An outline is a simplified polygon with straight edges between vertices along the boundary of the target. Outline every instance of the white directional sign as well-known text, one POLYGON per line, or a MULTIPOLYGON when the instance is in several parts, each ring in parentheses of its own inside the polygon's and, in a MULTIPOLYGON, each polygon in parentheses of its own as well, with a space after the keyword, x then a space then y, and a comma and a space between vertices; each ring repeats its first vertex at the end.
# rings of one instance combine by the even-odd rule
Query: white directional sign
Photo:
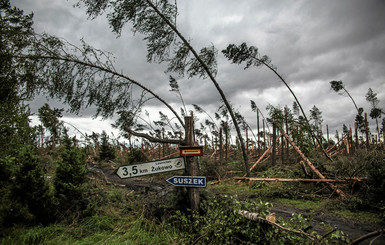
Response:
POLYGON ((184 158, 182 157, 177 157, 179 158, 174 158, 145 163, 134 165, 132 165, 122 166, 117 169, 116 174, 121 178, 128 178, 159 173, 166 172, 183 169, 185 168, 184 158))

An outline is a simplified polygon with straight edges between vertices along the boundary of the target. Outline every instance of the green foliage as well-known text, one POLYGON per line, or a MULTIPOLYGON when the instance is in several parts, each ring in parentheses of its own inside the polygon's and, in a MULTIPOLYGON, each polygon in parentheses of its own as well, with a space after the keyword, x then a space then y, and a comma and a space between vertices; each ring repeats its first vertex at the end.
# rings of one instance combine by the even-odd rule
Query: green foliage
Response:
MULTIPOLYGON (((181 232, 179 239, 180 243, 193 244, 290 244, 313 244, 313 242, 307 237, 279 229, 267 223, 249 220, 241 216, 238 212, 242 210, 257 213, 259 217, 264 217, 270 213, 271 204, 260 201, 255 202, 247 200, 242 202, 235 197, 225 195, 223 196, 216 196, 208 199, 202 202, 202 213, 183 213, 177 210, 174 216, 170 217, 171 227, 179 229, 181 232)), ((280 217, 277 221, 278 224, 288 229, 302 231, 309 229, 308 220, 300 214, 292 216, 291 220, 286 220, 280 217)), ((335 231, 319 244, 337 244, 346 243, 347 239, 341 231, 335 231)), ((315 232, 310 232, 314 239, 321 237, 315 232)))
POLYGON ((65 147, 61 154, 61 159, 59 160, 54 179, 55 195, 58 201, 58 206, 59 216, 77 213, 87 208, 87 201, 84 197, 85 189, 83 184, 87 182, 87 170, 85 158, 85 154, 78 148, 71 145, 71 140, 68 138, 65 139, 65 147))
POLYGON ((39 159, 33 149, 28 147, 20 149, 20 156, 17 158, 19 166, 15 175, 15 179, 12 188, 12 193, 14 200, 28 206, 29 212, 35 216, 37 222, 47 223, 53 220, 52 212, 53 210, 53 202, 49 187, 44 177, 44 173, 39 159))
POLYGON ((0 159, 2 177, 3 177, 0 190, 1 195, 0 216, 0 226, 11 226, 15 224, 27 222, 30 223, 41 223, 46 224, 53 220, 53 198, 47 182, 44 177, 44 173, 39 160, 33 147, 27 145, 27 146, 20 148, 18 154, 13 157, 7 157, 0 159))
POLYGON ((101 142, 99 156, 99 160, 103 161, 104 160, 111 160, 115 159, 115 150, 113 146, 109 143, 109 138, 105 131, 103 131, 101 135, 101 142))
POLYGON ((335 91, 336 92, 341 92, 339 91, 344 90, 342 93, 343 95, 345 92, 345 89, 342 81, 332 81, 330 82, 331 86, 331 89, 335 91))
POLYGON ((370 152, 363 150, 357 150, 353 156, 342 156, 336 159, 336 164, 334 164, 335 169, 330 171, 339 176, 351 176, 360 178, 367 177, 367 180, 362 183, 358 182, 353 184, 350 191, 354 193, 354 197, 347 201, 352 209, 374 208, 380 210, 385 210, 385 154, 381 152, 376 152, 374 151, 370 152))
POLYGON ((217 196, 209 199, 202 202, 202 215, 196 213, 190 214, 185 214, 178 211, 170 219, 174 226, 180 229, 183 233, 181 237, 185 243, 189 244, 193 243, 204 244, 210 243, 217 244, 233 244, 245 242, 258 242, 267 241, 268 237, 266 233, 269 229, 266 227, 262 228, 259 224, 243 218, 235 212, 242 210, 246 210, 264 215, 268 213, 269 204, 261 202, 257 203, 253 202, 240 202, 236 197, 230 197, 226 196, 217 196))
POLYGON ((126 158, 127 163, 129 164, 133 164, 147 162, 148 160, 147 156, 143 153, 141 149, 135 148, 131 148, 129 153, 128 154, 126 158))
POLYGON ((239 64, 243 63, 244 61, 247 65, 243 68, 246 69, 252 66, 256 66, 257 67, 261 66, 265 64, 270 64, 271 61, 268 56, 264 55, 262 57, 255 46, 252 46, 248 47, 246 43, 243 43, 239 45, 231 44, 224 50, 222 50, 222 52, 227 59, 232 61, 232 63, 239 64))
POLYGON ((58 119, 62 117, 62 111, 63 113, 64 109, 55 109, 57 108, 51 109, 50 106, 46 103, 41 107, 39 108, 38 113, 39 118, 45 128, 46 128, 50 131, 51 135, 51 137, 52 147, 55 148, 56 142, 59 138, 60 136, 60 132, 63 127, 63 122, 58 121, 60 120, 58 119))

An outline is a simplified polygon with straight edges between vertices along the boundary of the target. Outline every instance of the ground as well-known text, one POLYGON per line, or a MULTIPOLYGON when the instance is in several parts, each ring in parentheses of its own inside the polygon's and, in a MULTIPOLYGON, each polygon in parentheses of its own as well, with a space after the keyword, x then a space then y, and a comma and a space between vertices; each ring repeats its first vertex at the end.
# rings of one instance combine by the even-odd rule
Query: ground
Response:
MULTIPOLYGON (((272 203, 271 211, 275 213, 277 218, 281 217, 286 219, 290 219, 294 213, 294 215, 302 214, 311 229, 316 231, 320 234, 324 234, 335 228, 344 232, 351 241, 370 232, 384 228, 384 225, 380 219, 376 219, 372 213, 354 213, 346 211, 343 218, 338 212, 329 211, 324 208, 319 207, 321 203, 309 201, 300 201, 283 198, 268 198, 268 200, 264 200, 272 203)), ((119 167, 110 164, 94 165, 91 164, 87 167, 93 172, 104 178, 107 183, 131 190, 138 193, 145 194, 151 194, 156 193, 159 195, 164 196, 174 188, 180 188, 169 185, 166 181, 170 176, 182 174, 183 173, 170 173, 158 175, 135 178, 121 179, 113 172, 119 167)), ((236 183, 236 181, 229 180, 224 183, 216 183, 212 185, 209 183, 205 191, 215 193, 216 195, 225 194, 233 194, 240 195, 244 198, 259 198, 254 194, 253 190, 243 183, 236 183), (239 188, 233 188, 233 185, 239 185, 239 188)), ((381 237, 369 239, 359 244, 385 244, 385 236, 379 236, 381 237)))

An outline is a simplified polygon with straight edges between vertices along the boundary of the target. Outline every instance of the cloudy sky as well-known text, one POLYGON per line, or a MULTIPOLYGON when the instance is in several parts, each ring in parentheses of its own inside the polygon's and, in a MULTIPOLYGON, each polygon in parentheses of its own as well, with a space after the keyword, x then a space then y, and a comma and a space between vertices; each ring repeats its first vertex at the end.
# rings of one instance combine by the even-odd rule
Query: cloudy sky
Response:
MULTIPOLYGON (((370 105, 365 99, 368 88, 372 88, 380 101, 378 107, 385 109, 385 2, 381 0, 315 0, 311 1, 303 0, 245 0, 241 1, 225 0, 183 0, 178 2, 179 15, 177 21, 177 25, 182 34, 191 41, 194 48, 198 50, 203 47, 212 44, 220 51, 230 43, 239 44, 243 42, 258 47, 261 54, 267 54, 296 95, 307 114, 314 105, 320 109, 324 122, 324 132, 326 123, 332 136, 337 129, 341 133, 343 124, 353 127, 356 111, 350 99, 331 91, 329 81, 341 79, 359 107, 369 113, 370 105)), ((64 38, 75 45, 82 38, 94 47, 113 53, 116 58, 116 68, 152 89, 173 105, 180 106, 179 100, 174 93, 169 92, 168 78, 169 74, 164 73, 165 64, 150 64, 146 62, 146 47, 140 35, 133 35, 128 25, 119 38, 112 33, 104 16, 92 20, 88 19, 84 8, 74 8, 75 0, 11 0, 11 4, 23 9, 27 13, 34 12, 34 27, 37 32, 44 32, 64 38)), ((242 113, 252 127, 256 127, 256 115, 250 110, 250 100, 254 100, 266 117, 267 113, 265 109, 269 104, 282 107, 288 105, 291 109, 294 99, 287 89, 272 72, 265 68, 252 68, 244 71, 242 66, 231 64, 218 51, 218 70, 217 79, 229 101, 242 113)), ((219 95, 210 80, 178 78, 185 104, 192 110, 191 104, 197 104, 213 114, 221 104, 219 95)), ((90 119, 89 111, 84 111, 81 117, 66 114, 63 119, 87 133, 92 131, 99 132, 103 129, 109 131, 111 120, 99 121, 90 119)), ((153 119, 157 118, 157 110, 167 110, 152 103, 147 108, 153 119)), ((33 109, 40 107, 44 103, 39 100, 33 103, 33 109)), ((374 121, 370 119, 370 124, 374 126, 374 121)), ((51 101, 52 105, 61 106, 51 101)))

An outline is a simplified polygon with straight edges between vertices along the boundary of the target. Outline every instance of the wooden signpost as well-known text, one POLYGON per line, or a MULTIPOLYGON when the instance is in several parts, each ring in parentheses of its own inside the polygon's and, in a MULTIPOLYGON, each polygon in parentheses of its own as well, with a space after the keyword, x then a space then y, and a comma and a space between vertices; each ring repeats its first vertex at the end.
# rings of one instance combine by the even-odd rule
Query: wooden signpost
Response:
MULTIPOLYGON (((202 187, 206 187, 206 177, 197 176, 197 168, 194 160, 194 156, 203 156, 203 147, 199 146, 194 146, 194 124, 193 115, 185 118, 185 141, 171 140, 166 140, 167 143, 182 144, 185 146, 180 146, 180 157, 161 160, 133 165, 120 166, 116 171, 116 174, 121 178, 131 178, 146 175, 167 172, 176 170, 185 169, 185 173, 184 176, 175 176, 167 180, 167 181, 176 186, 188 187, 188 193, 192 211, 193 210, 198 210, 200 202, 198 188, 202 187)), ((158 142, 165 142, 165 140, 157 139, 143 133, 139 133, 132 131, 127 127, 127 131, 136 136, 145 138, 151 141, 158 142)))
MULTIPOLYGON (((185 117, 185 126, 186 134, 185 138, 186 144, 188 147, 192 147, 194 144, 194 138, 193 134, 194 130, 194 122, 192 114, 190 117, 185 117)), ((198 188, 194 187, 190 187, 189 189, 188 187, 188 193, 192 211, 193 210, 198 211, 200 201, 198 188)), ((186 159, 186 163, 185 176, 197 176, 197 169, 194 160, 194 156, 186 156, 185 159, 186 159)), ((187 150, 186 154, 190 155, 191 154, 198 154, 196 151, 188 150, 190 148, 183 148, 187 150)))

